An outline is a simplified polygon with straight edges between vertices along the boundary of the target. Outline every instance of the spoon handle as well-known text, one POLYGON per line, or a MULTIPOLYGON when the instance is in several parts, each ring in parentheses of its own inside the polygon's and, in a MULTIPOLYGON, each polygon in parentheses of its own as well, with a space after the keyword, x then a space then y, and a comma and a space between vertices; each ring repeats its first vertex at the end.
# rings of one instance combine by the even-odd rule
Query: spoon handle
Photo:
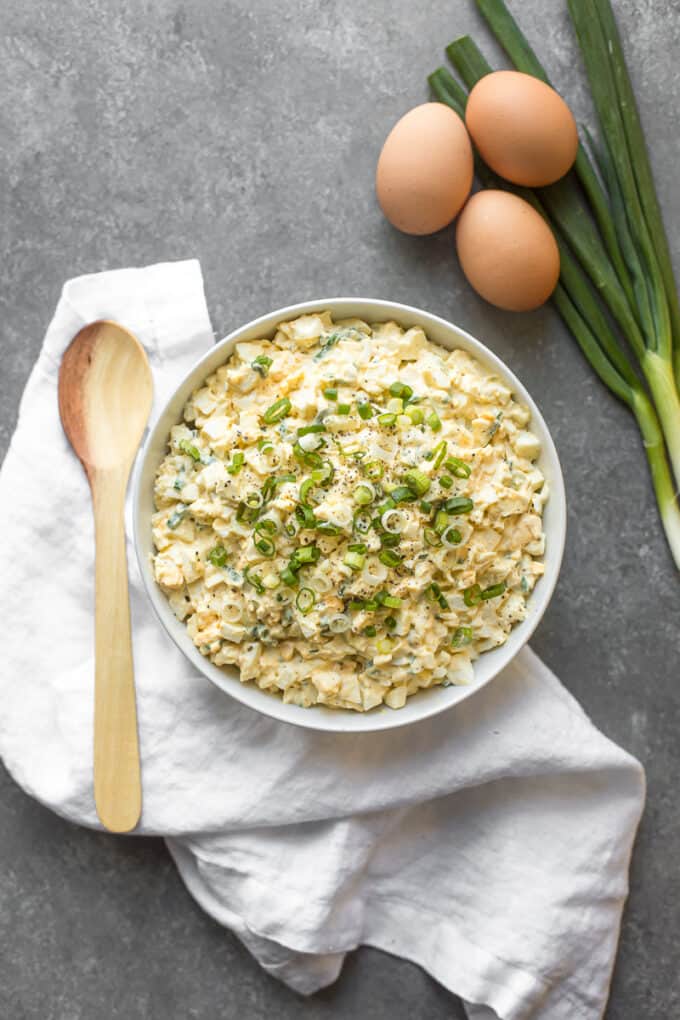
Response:
POLYGON ((124 503, 128 471, 119 467, 109 470, 96 470, 91 477, 95 524, 96 560, 95 580, 96 588, 95 657, 94 790, 97 813, 104 826, 113 832, 128 832, 136 826, 141 812, 141 781, 133 664, 124 522, 124 503))

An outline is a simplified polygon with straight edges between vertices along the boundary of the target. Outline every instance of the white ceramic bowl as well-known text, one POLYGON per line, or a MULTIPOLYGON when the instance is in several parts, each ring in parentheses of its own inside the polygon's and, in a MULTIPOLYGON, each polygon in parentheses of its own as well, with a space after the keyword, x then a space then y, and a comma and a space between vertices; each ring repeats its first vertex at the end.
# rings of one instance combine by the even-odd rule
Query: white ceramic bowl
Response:
POLYGON ((558 576, 564 548, 566 528, 566 506, 564 484, 557 452, 547 427, 534 401, 515 375, 489 349, 460 328, 420 309, 386 301, 360 298, 340 298, 305 302, 273 311, 235 330, 201 358, 179 385, 163 409, 147 439, 137 465, 133 493, 135 546, 147 594, 165 630, 200 673, 238 701, 278 720, 318 730, 345 732, 364 732, 393 728, 424 719, 459 704, 494 678, 530 638, 550 601, 558 576), (279 697, 265 692, 252 683, 241 683, 236 667, 218 667, 200 653, 187 634, 185 625, 176 619, 164 594, 155 583, 151 563, 153 551, 151 528, 154 475, 165 454, 169 429, 180 421, 184 405, 194 389, 227 360, 237 342, 273 335, 278 323, 312 311, 329 309, 335 319, 358 317, 369 322, 394 320, 404 327, 422 326, 430 340, 449 349, 460 348, 472 354, 511 387, 514 396, 531 408, 531 428, 541 441, 542 452, 538 463, 551 489, 544 513, 544 528, 546 535, 545 573, 528 600, 529 616, 513 629, 504 645, 482 654, 474 665, 474 683, 463 687, 436 687, 418 692, 398 711, 382 706, 365 713, 316 706, 307 709, 283 702, 279 697))

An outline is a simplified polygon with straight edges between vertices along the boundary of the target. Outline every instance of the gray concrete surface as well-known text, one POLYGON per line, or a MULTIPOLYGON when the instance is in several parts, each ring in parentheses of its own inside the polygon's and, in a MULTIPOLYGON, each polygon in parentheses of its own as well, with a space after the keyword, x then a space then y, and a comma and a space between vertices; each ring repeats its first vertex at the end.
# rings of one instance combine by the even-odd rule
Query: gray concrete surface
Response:
MULTIPOLYGON (((451 318, 484 340, 517 371, 542 406, 563 460, 569 496, 569 541, 561 583, 533 644, 602 728, 646 763, 650 797, 633 861, 632 888, 607 1020, 669 1020, 680 1015, 680 806, 678 802, 680 703, 678 688, 680 583, 664 544, 638 435, 626 411, 601 388, 551 309, 515 317, 486 307, 465 285, 455 262, 450 231, 426 240, 399 236, 382 221, 373 198, 372 176, 381 141, 396 117, 425 98, 424 76, 441 61, 443 43, 473 29, 494 58, 470 0, 419 4, 404 0, 301 0, 291 5, 255 0, 1 0, 2 37, 0 230, 2 234, 1 291, 0 454, 10 438, 22 390, 64 279, 86 271, 197 255, 202 260, 213 323, 219 334, 269 308, 323 294, 360 293, 410 302, 451 318)), ((458 1002, 415 967, 365 948, 352 956, 336 986, 306 1002, 263 975, 235 939, 203 915, 186 894, 160 841, 111 838, 72 828, 30 800, 3 773, 0 777, 0 1019, 5 1020, 140 1020, 144 1018, 339 1018, 432 1020, 463 1016, 458 1002)), ((680 6, 663 0, 620 0, 618 6, 676 257, 680 202, 677 186, 680 6)), ((526 0, 513 6, 581 116, 588 116, 585 87, 561 0, 526 0)), ((6 622, 16 609, 5 593, 6 622)))

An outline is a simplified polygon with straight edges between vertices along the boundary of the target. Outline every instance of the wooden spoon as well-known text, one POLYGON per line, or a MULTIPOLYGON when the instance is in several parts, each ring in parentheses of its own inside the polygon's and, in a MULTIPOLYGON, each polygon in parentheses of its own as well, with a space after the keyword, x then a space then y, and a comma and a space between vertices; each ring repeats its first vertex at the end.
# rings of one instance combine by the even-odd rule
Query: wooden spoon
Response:
POLYGON ((95 802, 99 819, 112 832, 128 832, 136 826, 141 812, 141 784, 132 652, 124 523, 124 501, 129 474, 152 404, 152 377, 145 351, 133 335, 115 322, 97 321, 83 328, 75 337, 63 356, 59 377, 59 410, 64 430, 87 475, 93 500, 96 549, 94 779, 95 802))

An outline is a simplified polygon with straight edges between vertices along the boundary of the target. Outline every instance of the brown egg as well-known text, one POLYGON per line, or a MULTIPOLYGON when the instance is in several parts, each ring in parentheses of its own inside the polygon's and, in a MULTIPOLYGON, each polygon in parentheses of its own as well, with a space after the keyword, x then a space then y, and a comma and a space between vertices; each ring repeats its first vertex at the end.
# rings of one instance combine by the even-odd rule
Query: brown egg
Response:
POLYGON ((456 230, 456 245, 461 266, 468 281, 479 294, 493 305, 510 311, 525 311, 537 308, 549 298, 557 283, 560 269, 559 251, 553 233, 538 212, 524 200, 508 192, 497 190, 485 190, 477 193, 469 200, 458 220, 456 230))
POLYGON ((466 110, 466 124, 475 145, 485 162, 499 175, 517 184, 532 187, 548 185, 565 175, 573 164, 577 154, 578 140, 576 124, 570 109, 554 89, 530 75, 515 71, 498 71, 483 77, 470 92, 466 110))
POLYGON ((411 110, 399 120, 387 137, 379 158, 376 174, 376 193, 383 212, 392 225, 406 233, 416 235, 431 234, 445 227, 455 218, 468 196, 472 185, 473 161, 471 144, 463 122, 450 108, 440 103, 426 103, 411 110))

